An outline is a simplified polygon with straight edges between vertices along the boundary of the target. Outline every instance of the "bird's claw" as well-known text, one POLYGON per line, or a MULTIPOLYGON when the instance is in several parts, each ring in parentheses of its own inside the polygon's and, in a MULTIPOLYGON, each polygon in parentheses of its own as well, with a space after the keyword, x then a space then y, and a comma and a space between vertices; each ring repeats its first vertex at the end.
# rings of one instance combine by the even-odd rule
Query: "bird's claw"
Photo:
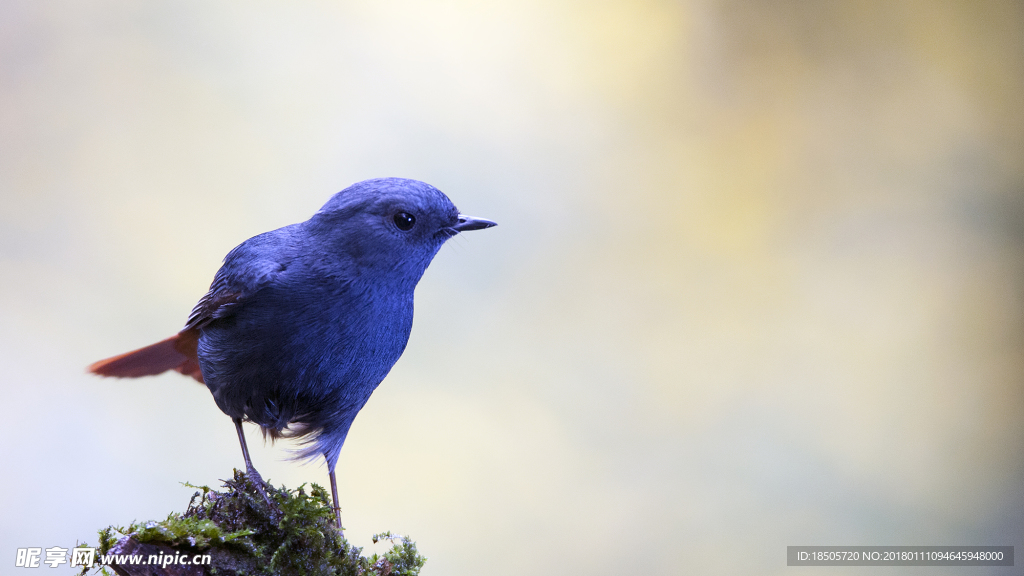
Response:
POLYGON ((268 495, 268 486, 261 476, 251 464, 246 467, 247 475, 256 489, 260 494, 270 509, 275 511, 276 507, 268 495))

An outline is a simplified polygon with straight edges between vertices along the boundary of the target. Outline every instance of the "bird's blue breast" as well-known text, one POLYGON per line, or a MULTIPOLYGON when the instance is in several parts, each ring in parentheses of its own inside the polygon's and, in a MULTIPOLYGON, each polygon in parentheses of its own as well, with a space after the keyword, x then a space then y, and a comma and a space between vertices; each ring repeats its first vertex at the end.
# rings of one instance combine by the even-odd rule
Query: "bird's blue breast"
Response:
POLYGON ((317 429, 347 426, 404 351, 411 330, 413 313, 412 294, 387 294, 353 283, 342 284, 325 279, 299 277, 261 288, 255 296, 238 305, 231 316, 219 319, 203 327, 199 342, 199 360, 207 384, 220 408, 229 415, 249 419, 266 428, 280 430, 292 422, 301 422, 306 428, 317 429))

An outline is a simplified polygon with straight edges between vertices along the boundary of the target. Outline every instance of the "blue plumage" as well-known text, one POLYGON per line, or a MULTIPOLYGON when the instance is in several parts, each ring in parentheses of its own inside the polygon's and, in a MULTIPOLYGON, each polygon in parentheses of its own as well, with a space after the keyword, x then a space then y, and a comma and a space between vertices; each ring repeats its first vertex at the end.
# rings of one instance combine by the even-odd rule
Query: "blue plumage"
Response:
POLYGON ((414 180, 387 178, 360 182, 336 194, 311 219, 250 238, 229 252, 208 293, 198 302, 180 335, 140 350, 96 363, 90 369, 97 374, 134 377, 174 369, 206 383, 220 409, 235 420, 249 472, 259 478, 249 460, 241 425, 243 419, 257 423, 267 436, 302 438, 301 458, 326 457, 334 489, 334 468, 352 421, 404 351, 413 323, 413 295, 415 286, 444 242, 460 232, 491 227, 493 222, 461 215, 446 195, 428 184, 414 180))

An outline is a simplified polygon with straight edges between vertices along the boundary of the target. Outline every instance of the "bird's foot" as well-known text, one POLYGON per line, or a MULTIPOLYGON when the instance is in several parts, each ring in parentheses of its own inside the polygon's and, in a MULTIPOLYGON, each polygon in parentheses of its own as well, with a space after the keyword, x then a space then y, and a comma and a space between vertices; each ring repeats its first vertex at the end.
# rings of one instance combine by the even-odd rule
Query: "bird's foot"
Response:
POLYGON ((344 538, 344 529, 341 522, 336 476, 333 467, 329 464, 329 476, 331 487, 333 505, 332 508, 335 514, 336 526, 340 535, 344 538))
POLYGON ((246 474, 256 489, 261 495, 271 511, 277 510, 277 508, 268 495, 268 486, 256 469, 250 463, 246 467, 246 474))

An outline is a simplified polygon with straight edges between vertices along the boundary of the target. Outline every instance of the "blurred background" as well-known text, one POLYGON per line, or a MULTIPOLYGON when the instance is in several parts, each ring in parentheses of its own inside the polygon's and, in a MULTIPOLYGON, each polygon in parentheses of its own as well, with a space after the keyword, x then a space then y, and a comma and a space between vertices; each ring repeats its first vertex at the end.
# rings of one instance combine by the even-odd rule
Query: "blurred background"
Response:
MULTIPOLYGON (((1024 8, 1021 2, 840 2, 440 0, 93 2, 6 0, 0 5, 0 355, 5 428, 0 455, 0 562, 12 567, 16 548, 96 544, 96 529, 183 511, 193 491, 180 482, 216 485, 242 463, 233 427, 204 388, 174 373, 132 382, 87 376, 86 364, 173 335, 206 290, 225 252, 250 236, 308 218, 335 192, 363 178, 398 176, 425 180, 445 191, 464 212, 498 220, 500 227, 459 237, 443 248, 418 288, 416 324, 406 353, 357 419, 338 464, 344 523, 357 546, 384 529, 411 535, 429 559, 423 574, 891 574, 899 568, 785 568, 786 545, 1014 545, 1024 554, 1024 8)), ((248 428, 256 467, 276 484, 327 483, 326 467, 288 462, 288 443, 261 447, 255 428, 248 428)), ((974 569, 971 574, 1019 574, 1018 568, 974 569)))

